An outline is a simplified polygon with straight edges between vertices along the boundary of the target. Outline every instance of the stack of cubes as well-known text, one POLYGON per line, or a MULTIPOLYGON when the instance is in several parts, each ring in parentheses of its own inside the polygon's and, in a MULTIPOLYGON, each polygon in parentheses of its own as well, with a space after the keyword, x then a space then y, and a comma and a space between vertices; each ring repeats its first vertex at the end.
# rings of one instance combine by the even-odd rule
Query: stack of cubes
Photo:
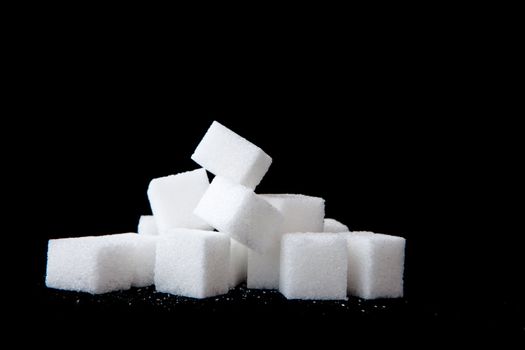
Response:
POLYGON ((96 294, 155 284, 157 291, 196 298, 204 298, 227 293, 229 289, 246 282, 248 288, 277 289, 288 299, 345 299, 348 294, 368 299, 403 296, 403 274, 405 242, 403 238, 368 232, 350 232, 347 226, 333 219, 325 218, 325 202, 322 198, 296 194, 258 194, 254 191, 270 167, 273 159, 261 149, 217 122, 213 122, 191 157, 202 168, 174 175, 153 179, 150 183, 147 193, 153 215, 140 217, 137 234, 132 233, 101 236, 49 240, 46 285, 51 288, 79 291, 96 294), (210 184, 206 170, 215 175, 210 184))

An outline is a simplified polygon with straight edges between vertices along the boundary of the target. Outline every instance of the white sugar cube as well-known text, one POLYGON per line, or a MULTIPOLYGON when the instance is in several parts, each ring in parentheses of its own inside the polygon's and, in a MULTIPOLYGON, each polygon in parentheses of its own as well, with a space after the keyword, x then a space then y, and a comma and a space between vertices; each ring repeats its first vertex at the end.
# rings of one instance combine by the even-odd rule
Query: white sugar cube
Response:
POLYGON ((334 219, 329 218, 325 218, 327 219, 324 219, 324 228, 323 232, 330 233, 349 232, 349 227, 340 222, 334 219))
POLYGON ((156 246, 158 236, 139 235, 135 233, 126 233, 124 234, 118 234, 99 236, 96 237, 97 239, 104 240, 108 242, 113 241, 121 244, 126 243, 130 249, 128 253, 131 255, 132 264, 134 268, 134 272, 131 282, 131 287, 145 287, 154 284, 154 269, 156 246))
POLYGON ((229 288, 231 275, 230 264, 230 238, 222 233, 210 231, 181 229, 173 229, 160 236, 157 247, 155 269, 155 284, 157 291, 194 298, 204 298, 227 293, 229 288))
POLYGON ((120 243, 127 243, 130 248, 129 253, 132 258, 132 264, 134 268, 134 272, 131 282, 131 287, 145 287, 154 284, 154 269, 156 246, 158 236, 139 235, 135 233, 127 233, 125 234, 118 234, 99 236, 95 237, 98 239, 120 243))
POLYGON ((263 254, 275 251, 282 234, 283 217, 275 208, 248 188, 234 183, 227 179, 216 176, 195 209, 194 214, 219 231, 229 235, 240 243, 251 249, 263 254))
POLYGON ((145 287, 154 284, 154 272, 156 251, 156 247, 158 236, 140 235, 133 235, 135 236, 133 240, 135 246, 134 259, 135 270, 134 277, 132 281, 132 287, 145 287))
POLYGON ((346 298, 347 284, 347 269, 348 263, 346 241, 342 236, 328 233, 293 233, 284 235, 282 239, 280 276, 279 291, 288 299, 320 299, 334 300, 346 298))
POLYGON ((194 215, 193 210, 209 186, 209 181, 205 170, 203 168, 174 175, 153 179, 150 183, 147 193, 159 233, 163 233, 172 228, 210 229, 210 226, 194 215))
POLYGON ((131 239, 137 234, 128 234, 94 237, 94 236, 74 238, 56 239, 50 240, 48 244, 48 251, 46 277, 46 287, 97 294, 130 288, 135 276, 135 246, 131 239))
POLYGON ((246 281, 247 276, 248 250, 245 246, 239 243, 233 239, 231 239, 230 246, 231 246, 230 253, 230 288, 233 288, 246 281))
MULTIPOLYGON (((264 199, 274 206, 284 216, 283 227, 283 231, 288 233, 293 232, 317 232, 322 231, 325 210, 324 205, 324 200, 321 198, 295 194, 264 194, 259 196, 264 199)), ((279 289, 280 251, 280 246, 278 245, 275 250, 265 254, 260 254, 250 249, 248 255, 248 273, 247 284, 248 288, 267 289, 279 289)))
POLYGON ((249 250, 248 255, 248 266, 247 287, 257 289, 278 289, 279 285, 280 254, 279 248, 276 252, 269 254, 260 254, 252 250, 249 250))
POLYGON ((201 166, 216 175, 227 178, 234 182, 253 189, 258 185, 269 168, 272 160, 264 151, 219 123, 214 121, 192 155, 191 158, 201 166))
POLYGON ((348 260, 348 294, 366 299, 403 297, 403 281, 404 261, 405 239, 401 237, 392 236, 381 234, 372 234, 368 232, 352 232, 339 234, 347 240, 348 260))
POLYGON ((144 215, 140 217, 138 227, 138 234, 143 235, 158 235, 157 225, 156 224, 155 219, 153 215, 144 215))

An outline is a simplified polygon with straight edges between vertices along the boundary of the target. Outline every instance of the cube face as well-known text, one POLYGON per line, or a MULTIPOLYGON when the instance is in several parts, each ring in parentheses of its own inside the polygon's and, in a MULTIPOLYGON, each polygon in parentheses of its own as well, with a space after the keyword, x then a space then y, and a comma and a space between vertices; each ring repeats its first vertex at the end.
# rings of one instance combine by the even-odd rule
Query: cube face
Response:
POLYGON ((362 235, 357 235, 349 233, 342 235, 347 240, 348 258, 347 291, 349 295, 364 297, 370 294, 372 263, 372 254, 371 241, 362 235))
POLYGON ((345 299, 347 286, 347 265, 348 265, 346 244, 345 239, 338 235, 319 233, 296 233, 284 235, 282 240, 281 255, 280 280, 279 289, 284 296, 289 299, 309 299, 330 300, 345 299))
POLYGON ((111 235, 116 237, 105 236, 72 238, 50 240, 48 244, 48 255, 46 275, 46 287, 97 294, 130 288, 135 272, 135 268, 133 256, 134 250, 133 244, 129 240, 129 234, 111 235))
POLYGON ((234 240, 235 239, 230 239, 230 284, 230 288, 233 288, 246 281, 247 277, 248 255, 248 248, 234 240))
POLYGON ((230 277, 230 238, 218 232, 195 230, 175 229, 169 231, 164 235, 160 237, 157 249, 155 267, 155 286, 158 291, 194 298, 204 298, 227 293, 230 277))
POLYGON ((280 262, 280 254, 279 250, 272 254, 260 254, 252 250, 249 250, 248 255, 248 269, 247 286, 248 288, 263 289, 279 289, 280 262))
POLYGON ((257 155, 254 162, 250 164, 250 169, 242 179, 239 183, 251 189, 255 189, 259 184, 269 169, 272 162, 272 158, 261 149, 257 146, 257 155))
MULTIPOLYGON (((154 280, 154 269, 156 246, 158 236, 145 235, 141 235, 134 233, 127 233, 123 234, 117 234, 101 236, 98 236, 97 239, 102 239, 109 242, 119 243, 121 245, 128 247, 126 254, 130 257, 131 262, 127 263, 126 268, 132 267, 133 271, 131 281, 131 286, 136 287, 145 287, 153 284, 154 280)), ((111 264, 114 266, 106 271, 118 273, 118 269, 122 265, 115 262, 111 264)), ((107 279, 112 279, 109 275, 107 279)))
POLYGON ((122 276, 128 276, 129 282, 125 282, 128 287, 108 290, 109 291, 113 290, 128 289, 132 286, 135 287, 144 287, 153 284, 153 267, 155 256, 156 236, 149 236, 139 235, 135 233, 125 233, 121 234, 117 234, 98 236, 94 238, 101 243, 112 243, 112 245, 104 246, 102 252, 106 254, 99 254, 99 262, 100 272, 98 275, 102 284, 107 284, 107 281, 120 281, 122 276))
POLYGON ((297 194, 265 194, 260 196, 280 211, 284 218, 283 231, 287 233, 296 232, 322 232, 324 223, 325 207, 324 199, 318 197, 314 197, 297 194))
POLYGON ((229 179, 233 182, 238 183, 253 189, 259 184, 271 164, 272 160, 264 151, 219 123, 214 121, 190 158, 215 175, 224 177, 229 179))
POLYGON ((371 289, 368 296, 371 298, 394 298, 403 296, 403 282, 404 262, 405 242, 405 238, 379 234, 374 234, 372 241, 373 256, 372 263, 372 272, 371 289))
POLYGON ((49 240, 48 245, 48 250, 46 274, 46 286, 50 288, 77 291, 83 291, 95 294, 97 290, 97 280, 96 276, 97 266, 97 259, 96 254, 90 246, 90 241, 92 237, 84 237, 82 238, 73 238, 49 240))
POLYGON ((97 280, 95 293, 105 293, 113 291, 129 289, 132 285, 135 273, 135 265, 133 247, 129 245, 125 248, 121 245, 115 244, 102 247, 97 256, 97 280))
POLYGON ((132 284, 133 287, 144 287, 152 285, 154 282, 154 274, 156 250, 158 236, 137 235, 135 242, 135 272, 132 284))
POLYGON ((144 215, 140 217, 138 227, 138 234, 143 235, 158 235, 157 225, 156 224, 155 219, 153 215, 144 215))
POLYGON ((251 190, 241 185, 234 184, 229 180, 216 176, 210 186, 195 209, 194 213, 216 229, 231 236, 235 240, 249 248, 261 253, 271 252, 277 249, 282 232, 283 217, 276 209, 263 199, 258 196, 251 190))
POLYGON ((388 298, 403 297, 403 280, 404 260, 405 238, 378 234, 373 234, 369 232, 353 232, 342 235, 347 239, 348 259, 348 293, 365 299, 388 298))
POLYGON ((216 176, 194 210, 194 214, 202 219, 211 226, 222 232, 227 232, 234 229, 238 216, 242 213, 244 202, 250 201, 250 190, 242 186, 236 185, 224 178, 216 176))
POLYGON ((241 210, 238 214, 234 227, 227 232, 235 239, 249 248, 263 254, 268 254, 278 249, 279 243, 283 232, 282 229, 284 219, 278 211, 266 201, 260 198, 252 192, 247 200, 243 204, 241 210))
POLYGON ((198 169, 196 170, 160 178, 153 179, 148 188, 148 196, 151 208, 154 215, 158 231, 161 233, 173 228, 210 229, 209 225, 204 222, 193 214, 193 210, 209 186, 207 175, 205 169, 198 169))
POLYGON ((323 232, 332 233, 349 232, 349 227, 340 222, 334 219, 329 218, 325 218, 327 219, 324 219, 324 228, 323 232))

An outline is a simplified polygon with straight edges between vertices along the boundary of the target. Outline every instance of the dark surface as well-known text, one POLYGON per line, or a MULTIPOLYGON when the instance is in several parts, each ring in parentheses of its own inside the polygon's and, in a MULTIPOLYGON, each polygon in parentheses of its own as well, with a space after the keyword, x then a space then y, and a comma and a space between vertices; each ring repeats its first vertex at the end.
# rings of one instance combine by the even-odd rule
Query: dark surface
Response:
MULTIPOLYGON (((65 28, 48 25, 30 32, 24 42, 30 53, 19 58, 25 74, 18 80, 24 92, 13 116, 21 125, 15 127, 18 165, 12 169, 22 178, 27 195, 14 207, 26 216, 17 223, 25 228, 21 242, 30 256, 22 262, 29 295, 19 308, 41 327, 58 328, 105 324, 152 328, 156 325, 202 325, 247 327, 262 320, 271 329, 280 325, 336 326, 341 329, 418 331, 497 332, 524 334, 521 233, 509 220, 522 216, 515 206, 507 206, 501 194, 517 195, 511 181, 517 174, 507 162, 519 139, 512 136, 517 129, 500 121, 510 110, 508 101, 516 97, 515 91, 503 91, 488 63, 479 58, 476 38, 406 27, 367 27, 350 40, 353 29, 338 28, 329 35, 286 38, 266 50, 253 43, 259 36, 230 43, 211 31, 198 40, 121 35, 112 27, 100 31, 75 28, 71 23, 65 28), (275 160, 257 192, 299 193, 326 198, 326 216, 336 218, 356 230, 368 230, 406 237, 405 298, 396 300, 319 302, 288 301, 275 292, 236 290, 225 296, 199 301, 155 293, 152 288, 114 293, 98 296, 45 289, 44 285, 47 239, 135 231, 140 215, 151 213, 145 193, 150 179, 197 168, 189 157, 212 121, 216 119, 265 150, 275 160)), ((508 65, 498 65, 501 73, 508 65)))
POLYGON ((388 329, 392 331, 402 330, 406 332, 423 331, 429 332, 444 331, 468 332, 473 331, 498 331, 510 334, 519 334, 524 331, 523 324, 516 322, 523 313, 522 305, 499 298, 487 301, 483 304, 472 304, 469 298, 449 300, 411 297, 388 299, 366 300, 353 297, 340 301, 311 301, 287 300, 278 291, 248 289, 243 284, 224 295, 200 300, 155 292, 154 287, 142 288, 99 295, 54 290, 42 288, 37 297, 51 316, 51 320, 62 322, 77 320, 93 322, 104 322, 108 316, 122 324, 134 324, 140 320, 157 323, 181 324, 207 320, 227 322, 239 321, 239 327, 246 327, 242 320, 258 323, 268 321, 275 325, 288 321, 298 324, 317 324, 321 327, 327 323, 363 331, 367 329, 388 329))

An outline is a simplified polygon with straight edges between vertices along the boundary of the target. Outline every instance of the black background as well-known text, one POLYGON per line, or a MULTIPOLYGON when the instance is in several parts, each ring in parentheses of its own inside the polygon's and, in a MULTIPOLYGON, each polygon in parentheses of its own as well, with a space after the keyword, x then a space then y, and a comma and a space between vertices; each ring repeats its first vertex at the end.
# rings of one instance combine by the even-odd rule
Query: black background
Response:
POLYGON ((198 325, 247 327, 262 320, 268 328, 281 331, 291 325, 345 329, 391 329, 403 332, 484 330, 524 334, 522 272, 518 229, 508 225, 518 210, 506 208, 500 194, 516 195, 510 179, 517 174, 507 167, 507 157, 514 148, 513 127, 502 119, 513 112, 509 104, 517 95, 498 79, 507 74, 508 65, 489 57, 488 42, 504 56, 505 43, 490 38, 489 31, 469 32, 468 28, 450 32, 423 23, 348 24, 344 18, 319 27, 287 27, 269 35, 262 27, 245 34, 242 27, 223 24, 221 33, 195 25, 182 29, 165 21, 145 27, 85 20, 75 24, 76 18, 62 22, 50 21, 28 32, 19 59, 21 75, 11 91, 23 92, 12 117, 19 122, 20 170, 28 194, 17 207, 32 216, 22 242, 30 247, 25 282, 29 282, 30 300, 22 309, 27 318, 58 329, 72 326, 103 325, 150 328, 154 325, 198 325), (242 288, 221 299, 198 302, 154 293, 152 289, 119 293, 99 297, 47 290, 44 286, 47 239, 54 238, 135 231, 139 216, 150 213, 146 192, 150 179, 197 168, 190 155, 214 119, 263 148, 274 160, 257 193, 297 193, 320 196, 326 199, 326 214, 347 224, 353 230, 368 230, 406 237, 405 299, 364 302, 351 297, 345 308, 338 303, 287 302, 276 293, 246 292, 242 288))

